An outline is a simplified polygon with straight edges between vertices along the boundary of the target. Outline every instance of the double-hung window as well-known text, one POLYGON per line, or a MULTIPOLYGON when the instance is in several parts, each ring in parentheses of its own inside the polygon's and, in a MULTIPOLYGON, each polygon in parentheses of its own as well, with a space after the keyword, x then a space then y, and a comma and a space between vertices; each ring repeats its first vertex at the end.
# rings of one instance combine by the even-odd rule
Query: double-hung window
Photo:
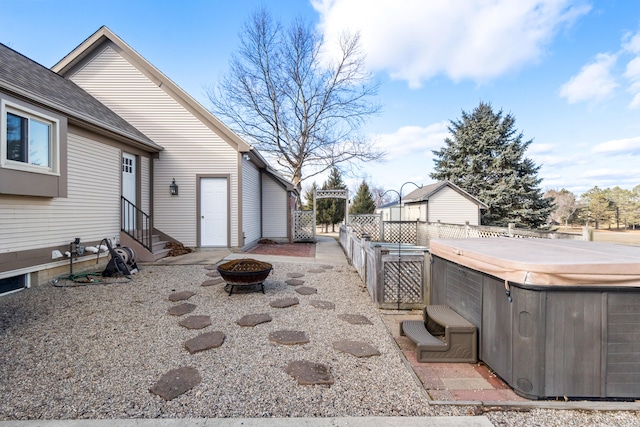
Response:
POLYGON ((59 122, 55 119, 23 107, 4 102, 2 103, 1 166, 5 168, 55 175, 59 175, 59 122))

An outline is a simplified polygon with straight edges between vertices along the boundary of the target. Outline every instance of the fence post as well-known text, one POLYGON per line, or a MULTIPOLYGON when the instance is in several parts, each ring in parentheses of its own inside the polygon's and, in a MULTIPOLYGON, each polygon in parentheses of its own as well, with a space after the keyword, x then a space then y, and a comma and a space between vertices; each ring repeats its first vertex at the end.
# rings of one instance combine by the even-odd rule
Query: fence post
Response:
POLYGON ((515 223, 508 223, 508 235, 509 237, 513 237, 514 235, 515 223))
POLYGON ((591 229, 587 226, 583 226, 582 231, 582 239, 586 241, 593 241, 593 229, 591 229))
POLYGON ((378 236, 376 240, 379 241, 383 241, 383 226, 384 228, 383 214, 384 213, 380 212, 378 222, 379 222, 378 227, 378 236))
POLYGON ((469 221, 465 221, 465 237, 468 238, 470 237, 470 226, 469 221))
POLYGON ((379 298, 381 287, 379 278, 384 276, 382 269, 382 248, 379 244, 374 247, 374 260, 375 270, 372 275, 371 292, 371 297, 373 301, 377 306, 382 299, 379 298))
POLYGON ((440 232, 441 222, 442 221, 438 220, 436 226, 436 238, 439 239, 440 237, 440 232))

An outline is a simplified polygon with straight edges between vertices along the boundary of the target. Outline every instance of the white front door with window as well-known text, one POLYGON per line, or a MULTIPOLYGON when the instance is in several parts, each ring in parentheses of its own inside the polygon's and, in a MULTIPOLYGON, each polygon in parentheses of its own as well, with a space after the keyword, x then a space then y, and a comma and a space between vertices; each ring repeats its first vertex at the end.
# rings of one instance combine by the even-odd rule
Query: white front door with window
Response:
POLYGON ((228 238, 227 234, 228 226, 228 201, 227 178, 201 178, 200 185, 201 215, 200 222, 201 238, 200 245, 204 247, 211 246, 228 246, 228 238))
POLYGON ((123 223, 122 225, 125 230, 131 231, 136 229, 136 214, 133 208, 136 204, 136 168, 135 170, 136 158, 134 155, 127 153, 122 153, 122 196, 128 200, 132 205, 129 205, 125 203, 122 217, 123 223))

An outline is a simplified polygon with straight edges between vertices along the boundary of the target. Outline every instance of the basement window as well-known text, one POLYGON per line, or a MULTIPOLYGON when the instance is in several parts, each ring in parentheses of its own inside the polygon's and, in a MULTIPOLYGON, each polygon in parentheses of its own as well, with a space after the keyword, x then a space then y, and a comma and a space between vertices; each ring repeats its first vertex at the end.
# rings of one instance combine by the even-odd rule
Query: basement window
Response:
POLYGON ((28 274, 20 275, 3 279, 0 279, 0 295, 9 293, 13 292, 27 288, 29 283, 28 278, 28 274))

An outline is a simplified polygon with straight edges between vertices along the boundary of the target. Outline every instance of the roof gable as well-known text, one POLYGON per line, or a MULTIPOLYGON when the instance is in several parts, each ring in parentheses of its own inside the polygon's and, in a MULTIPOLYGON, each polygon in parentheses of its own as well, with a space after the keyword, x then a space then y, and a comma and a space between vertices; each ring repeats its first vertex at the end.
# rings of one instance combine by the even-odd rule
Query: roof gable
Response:
POLYGON ((472 202, 482 209, 487 209, 488 206, 470 194, 448 180, 447 180, 427 185, 417 189, 406 195, 404 199, 404 203, 414 203, 426 201, 443 188, 448 187, 452 189, 472 202))
POLYGON ((143 146, 150 151, 157 152, 163 149, 125 120, 88 93, 74 83, 6 46, 0 43, 0 86, 13 94, 57 111, 79 122, 109 131, 143 146))
POLYGON ((248 152, 252 148, 241 137, 236 134, 204 107, 128 45, 104 25, 60 61, 51 68, 63 76, 69 75, 86 58, 100 51, 103 44, 109 42, 116 46, 126 59, 136 68, 161 87, 177 102, 190 112, 204 124, 215 132, 227 143, 239 152, 248 152))

